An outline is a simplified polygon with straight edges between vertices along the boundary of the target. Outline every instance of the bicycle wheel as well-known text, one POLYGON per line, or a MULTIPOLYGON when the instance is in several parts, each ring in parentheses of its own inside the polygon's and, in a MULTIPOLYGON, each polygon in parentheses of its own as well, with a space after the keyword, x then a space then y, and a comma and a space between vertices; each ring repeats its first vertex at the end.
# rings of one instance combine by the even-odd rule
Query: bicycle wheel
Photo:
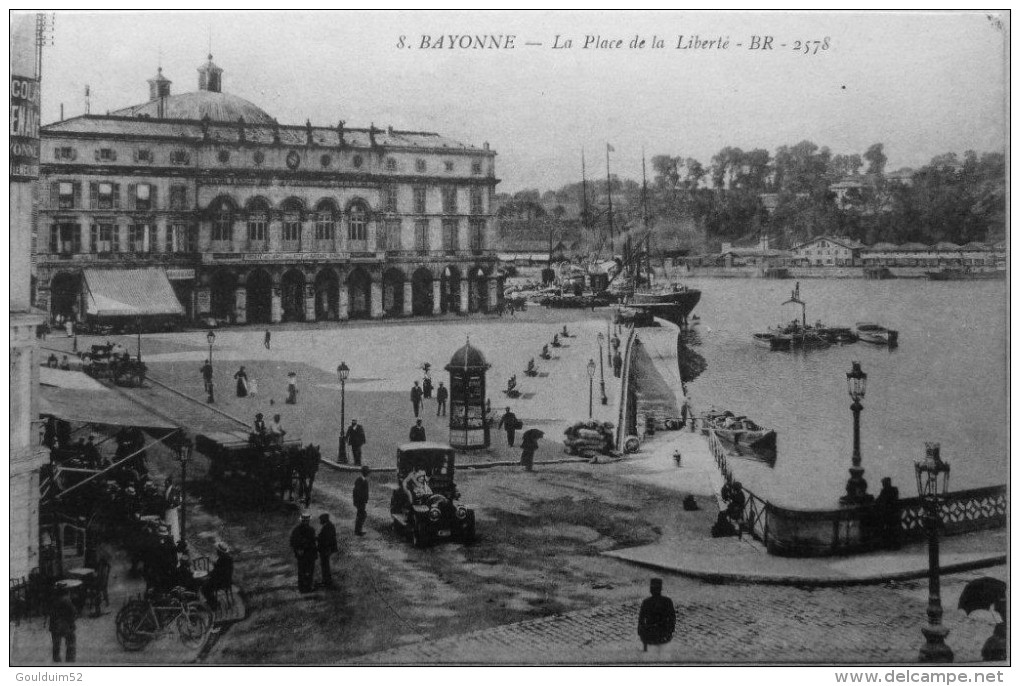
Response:
POLYGON ((145 648, 155 637, 157 626, 148 604, 140 601, 131 601, 119 611, 115 621, 117 640, 126 651, 139 651, 145 648))
POLYGON ((199 603, 190 604, 177 619, 177 627, 180 640, 183 645, 193 648, 200 646, 211 628, 212 622, 212 612, 204 607, 196 607, 199 603))

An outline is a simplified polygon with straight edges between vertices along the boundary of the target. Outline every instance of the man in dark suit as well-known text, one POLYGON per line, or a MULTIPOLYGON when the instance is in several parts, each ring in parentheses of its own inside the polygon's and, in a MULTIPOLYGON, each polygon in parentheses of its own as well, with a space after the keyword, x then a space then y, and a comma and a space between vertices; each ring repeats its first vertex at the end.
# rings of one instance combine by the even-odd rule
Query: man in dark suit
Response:
POLYGON ((410 397, 412 404, 415 417, 419 417, 421 403, 423 395, 423 393, 417 381, 415 381, 410 392, 410 397))
POLYGON ((351 424, 347 431, 346 438, 346 442, 351 448, 354 465, 361 466, 361 451, 367 440, 365 434, 363 427, 356 420, 352 420, 351 424))
POLYGON ((418 419, 413 427, 410 428, 409 439, 412 442, 425 442, 427 439, 425 430, 422 424, 422 420, 418 419))
POLYGON ((371 470, 366 466, 362 466, 361 475, 356 479, 353 490, 353 503, 356 509, 355 530, 355 534, 359 536, 364 535, 363 527, 367 516, 366 510, 369 494, 369 485, 368 476, 371 470))
POLYGON ((446 416, 446 407, 449 394, 448 390, 444 385, 442 381, 440 381, 436 394, 437 402, 437 416, 446 416))
POLYGON ((675 630, 676 619, 674 606, 671 599, 662 595, 663 581, 657 577, 650 580, 650 588, 651 596, 645 599, 642 603, 639 614, 638 633, 643 645, 643 649, 646 653, 649 645, 656 646, 662 646, 671 641, 675 630))
POLYGON ((316 544, 316 533, 310 523, 310 514, 301 514, 301 520, 298 526, 293 529, 290 538, 290 545, 296 557, 298 568, 298 588, 301 593, 309 593, 313 591, 314 577, 314 568, 317 551, 316 544))
POLYGON ((76 622, 77 612, 66 588, 58 587, 57 597, 50 606, 48 621, 52 644, 52 660, 57 663, 61 662, 61 640, 65 642, 66 647, 65 662, 76 662, 76 622))
POLYGON ((518 419, 508 406, 505 412, 499 421, 496 429, 505 429, 508 446, 513 447, 515 440, 515 433, 518 428, 518 419))
POLYGON ((229 590, 232 586, 234 562, 227 545, 220 541, 216 546, 217 558, 201 590, 210 608, 214 610, 218 610, 218 602, 215 595, 218 590, 229 590))
POLYGON ((337 533, 328 513, 322 513, 319 518, 320 528, 317 538, 317 545, 322 577, 323 586, 329 588, 334 586, 331 573, 331 558, 333 554, 338 552, 337 533))

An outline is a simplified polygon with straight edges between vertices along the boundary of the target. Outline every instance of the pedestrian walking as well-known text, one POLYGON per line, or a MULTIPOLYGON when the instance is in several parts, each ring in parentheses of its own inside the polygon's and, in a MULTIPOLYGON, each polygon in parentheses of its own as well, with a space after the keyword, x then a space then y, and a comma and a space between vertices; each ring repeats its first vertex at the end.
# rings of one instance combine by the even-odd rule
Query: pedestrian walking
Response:
POLYGON ((288 395, 286 401, 287 404, 296 404, 297 400, 297 387, 296 372, 288 372, 288 395))
POLYGON ((409 433, 409 441, 414 442, 425 442, 427 439, 425 429, 422 424, 422 420, 417 418, 415 425, 412 426, 409 433))
POLYGON ((367 441, 363 427, 356 420, 352 420, 351 424, 347 431, 346 438, 346 442, 351 448, 354 465, 361 466, 362 448, 367 441))
POLYGON ((449 393, 443 382, 441 380, 436 391, 437 405, 437 411, 436 416, 446 416, 446 406, 449 393))
POLYGON ((331 521, 328 513, 322 513, 319 518, 320 528, 317 538, 317 548, 319 557, 322 579, 322 585, 327 588, 333 588, 331 569, 331 557, 338 552, 337 535, 335 527, 331 521))
POLYGON ((210 389, 212 385, 213 375, 213 369, 210 360, 206 360, 200 370, 204 383, 204 389, 206 393, 210 393, 210 389))
POLYGON ((410 392, 410 397, 415 418, 419 416, 422 397, 422 390, 419 386, 418 382, 414 381, 413 385, 410 392))
POLYGON ((613 365, 614 375, 616 378, 620 378, 622 373, 623 358, 618 349, 614 354, 613 359, 613 365))
POLYGON ((423 378, 422 383, 422 393, 424 399, 431 399, 433 391, 433 382, 428 372, 426 372, 423 378))
POLYGON ((248 396, 248 387, 247 382, 248 378, 243 364, 235 374, 234 377, 236 381, 236 394, 239 398, 248 396))
POLYGON ((614 351, 618 351, 620 349, 621 341, 618 335, 613 334, 611 341, 612 341, 612 346, 614 351))
POLYGON ((65 646, 64 661, 69 662, 76 662, 76 624, 77 612, 74 605, 70 599, 68 589, 62 586, 58 586, 57 596, 50 607, 48 622, 51 635, 53 663, 61 663, 61 641, 65 646))
POLYGON ((363 527, 367 516, 366 510, 369 494, 369 483, 368 478, 370 471, 367 466, 362 466, 361 475, 356 479, 353 490, 353 503, 356 510, 355 527, 355 534, 359 536, 364 535, 363 527))
POLYGON ((512 412, 510 407, 507 407, 505 413, 500 419, 497 425, 497 429, 505 429, 507 442, 508 446, 514 447, 516 429, 520 429, 518 417, 512 412))
POLYGON ((315 531, 310 523, 310 514, 303 513, 300 522, 293 530, 290 537, 290 545, 296 557, 298 570, 298 590, 302 593, 308 593, 313 591, 315 561, 317 552, 315 531))
POLYGON ((887 549, 896 549, 900 547, 899 539, 901 518, 898 487, 892 486, 891 477, 883 477, 881 481, 882 487, 880 492, 875 500, 874 507, 876 528, 883 547, 887 549))
POLYGON ((522 450, 521 465, 523 465, 526 471, 533 471, 533 462, 535 453, 538 447, 537 439, 537 435, 530 430, 523 435, 521 446, 522 450))
POLYGON ((267 329, 264 336, 264 346, 267 350, 271 349, 271 331, 267 329))
POLYGON ((643 601, 640 609, 638 621, 638 634, 643 646, 643 651, 647 652, 650 645, 656 648, 656 652, 662 652, 661 647, 671 641, 675 631, 676 617, 675 608, 672 600, 668 597, 662 595, 663 581, 657 577, 650 580, 650 596, 643 601))

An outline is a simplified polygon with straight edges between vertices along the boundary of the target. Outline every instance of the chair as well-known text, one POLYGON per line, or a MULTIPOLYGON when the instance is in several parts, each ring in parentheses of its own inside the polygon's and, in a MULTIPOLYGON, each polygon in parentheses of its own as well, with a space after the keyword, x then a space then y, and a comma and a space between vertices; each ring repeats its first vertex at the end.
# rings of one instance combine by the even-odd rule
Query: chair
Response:
POLYGON ((192 560, 192 571, 203 571, 207 573, 210 571, 210 558, 207 556, 203 556, 192 560))

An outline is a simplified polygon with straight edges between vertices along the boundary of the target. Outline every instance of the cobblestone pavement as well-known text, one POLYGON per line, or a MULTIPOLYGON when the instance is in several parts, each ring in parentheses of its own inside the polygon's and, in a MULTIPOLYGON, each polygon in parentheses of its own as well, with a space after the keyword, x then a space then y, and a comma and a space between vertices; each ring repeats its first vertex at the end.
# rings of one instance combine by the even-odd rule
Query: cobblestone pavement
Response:
MULTIPOLYGON (((598 664, 656 662, 681 663, 800 663, 843 664, 915 663, 923 639, 920 629, 925 619, 926 581, 878 586, 815 590, 748 586, 700 586, 695 598, 675 599, 679 627, 673 641, 660 652, 643 653, 635 632, 640 600, 613 604, 421 643, 363 656, 356 663, 594 663, 598 664)), ((990 612, 976 612, 969 617, 954 608, 963 584, 971 579, 988 574, 1005 578, 1007 571, 1002 567, 982 572, 954 575, 943 578, 944 624, 951 630, 946 642, 956 653, 956 663, 979 662, 981 648, 996 621, 990 612)))

